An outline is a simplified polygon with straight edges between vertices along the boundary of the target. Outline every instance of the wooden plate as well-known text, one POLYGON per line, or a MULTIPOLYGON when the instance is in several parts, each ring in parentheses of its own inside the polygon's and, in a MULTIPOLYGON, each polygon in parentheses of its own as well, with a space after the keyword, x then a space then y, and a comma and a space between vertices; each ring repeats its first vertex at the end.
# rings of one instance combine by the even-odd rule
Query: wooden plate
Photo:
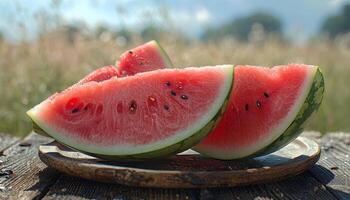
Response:
POLYGON ((300 137, 282 149, 274 153, 260 157, 251 159, 235 161, 224 161, 207 158, 200 155, 195 152, 190 150, 174 156, 162 159, 142 162, 115 162, 101 160, 70 149, 56 142, 39 146, 39 155, 41 160, 49 166, 69 175, 98 181, 142 187, 177 188, 221 187, 235 186, 269 182, 279 180, 299 174, 306 170, 318 161, 320 154, 320 149, 317 143, 304 137, 300 137))

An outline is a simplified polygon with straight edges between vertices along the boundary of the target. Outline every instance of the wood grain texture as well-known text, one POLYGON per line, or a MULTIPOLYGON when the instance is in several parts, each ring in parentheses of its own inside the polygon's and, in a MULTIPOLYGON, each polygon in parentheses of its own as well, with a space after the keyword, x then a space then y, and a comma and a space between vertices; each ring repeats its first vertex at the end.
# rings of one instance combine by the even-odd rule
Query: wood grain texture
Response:
POLYGON ((0 156, 4 154, 4 150, 6 149, 17 142, 20 138, 3 133, 0 133, 0 156))
POLYGON ((350 134, 338 133, 328 134, 322 138, 321 146, 322 144, 322 155, 317 165, 313 166, 310 171, 314 177, 315 177, 331 191, 337 198, 345 200, 350 200, 350 134))
MULTIPOLYGON (((326 200, 330 199, 338 199, 328 188, 317 179, 312 176, 310 172, 306 172, 297 176, 290 178, 286 180, 272 183, 262 184, 249 186, 229 188, 225 188, 201 189, 200 194, 200 199, 206 200, 209 199, 218 199, 222 200, 229 199, 296 199, 303 199, 307 200, 312 199, 322 199, 326 200)), ((314 132, 304 132, 303 136, 313 139, 321 143, 321 137, 320 133, 314 132)), ((326 170, 319 173, 330 173, 330 171, 326 170)))
POLYGON ((103 183, 92 181, 86 180, 79 178, 67 176, 63 176, 59 178, 59 179, 55 185, 54 185, 43 199, 45 200, 54 199, 60 200, 77 199, 103 199, 134 200, 145 199, 170 200, 181 199, 188 200, 197 199, 197 194, 196 190, 192 189, 166 189, 148 188, 130 187, 113 184, 103 183))
MULTIPOLYGON (((23 140, 9 136, 0 134, 0 139, 4 138, 3 143, 0 142, 0 150, 5 148, 4 155, 0 157, 0 171, 4 175, 0 175, 0 199, 102 199, 210 199, 302 199, 350 199, 349 194, 350 167, 349 163, 350 143, 350 134, 329 134, 322 138, 321 142, 322 146, 322 155, 320 161, 308 171, 301 174, 282 181, 248 186, 196 189, 164 189, 132 187, 115 184, 101 183, 64 175, 60 175, 52 169, 47 167, 38 159, 37 152, 38 145, 49 141, 48 139, 36 135, 32 135, 23 140), (7 170, 13 171, 6 176, 7 170)), ((184 159, 182 163, 174 163, 174 169, 189 169, 190 165, 184 164, 192 161, 184 159)), ((208 163, 205 169, 210 171, 218 167, 218 163, 208 163)), ((143 167, 152 168, 151 164, 143 167)), ((159 165, 159 170, 166 166, 159 165)))
POLYGON ((46 138, 35 134, 30 135, 4 151, 5 156, 2 156, 1 159, 3 162, 1 166, 1 170, 4 175, 0 177, 0 183, 1 187, 0 194, 0 199, 28 199, 39 198, 44 195, 52 184, 57 180, 59 173, 51 168, 47 168, 46 165, 39 160, 37 150, 39 145, 50 141, 52 141, 46 138))
POLYGON ((108 162, 88 156, 64 147, 56 142, 48 145, 39 146, 39 154, 41 159, 48 165, 66 174, 98 181, 116 183, 133 186, 146 187, 175 188, 224 187, 253 184, 272 181, 279 180, 302 173, 310 167, 318 160, 320 151, 319 146, 314 142, 305 138, 298 138, 292 143, 279 151, 267 156, 252 159, 237 161, 221 161, 207 158, 194 153, 178 155, 164 159, 141 162, 108 162))
POLYGON ((306 173, 297 176, 286 180, 274 183, 256 185, 250 186, 231 188, 202 189, 200 193, 200 199, 206 200, 207 199, 223 199, 221 200, 230 199, 278 199, 307 200, 312 199, 329 200, 336 199, 326 188, 315 179, 306 173))

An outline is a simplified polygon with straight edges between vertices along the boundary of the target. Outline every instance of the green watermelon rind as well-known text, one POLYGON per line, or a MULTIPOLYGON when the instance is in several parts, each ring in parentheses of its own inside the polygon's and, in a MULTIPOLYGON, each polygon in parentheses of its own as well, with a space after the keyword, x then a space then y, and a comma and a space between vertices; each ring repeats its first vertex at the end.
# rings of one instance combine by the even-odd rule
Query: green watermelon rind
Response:
POLYGON ((52 137, 45 132, 41 127, 40 129, 40 125, 39 127, 31 118, 32 126, 32 128, 34 132, 40 135, 52 138, 52 137))
POLYGON ((317 111, 321 104, 323 99, 323 95, 325 88, 324 82, 324 78, 321 71, 319 67, 317 67, 317 70, 314 76, 312 85, 307 97, 298 113, 296 117, 286 130, 284 131, 282 135, 278 137, 275 141, 270 144, 262 149, 251 155, 248 157, 254 157, 266 155, 282 148, 288 144, 296 138, 301 134, 303 130, 305 125, 315 111, 317 111))
POLYGON ((218 107, 216 112, 212 114, 207 113, 213 117, 204 116, 209 120, 205 124, 198 129, 195 133, 189 134, 190 136, 182 139, 174 144, 169 145, 161 148, 142 153, 125 154, 102 154, 94 152, 89 152, 81 149, 73 147, 65 142, 63 138, 57 138, 57 134, 48 134, 47 130, 51 130, 47 127, 43 127, 46 126, 42 123, 37 123, 39 120, 35 116, 35 108, 27 112, 27 113, 33 122, 33 127, 35 131, 42 135, 49 135, 61 143, 69 147, 85 153, 92 156, 110 160, 142 160, 146 159, 163 157, 169 155, 184 151, 190 148, 196 144, 212 130, 219 119, 223 114, 226 108, 229 97, 232 89, 233 79, 233 65, 226 65, 226 70, 225 68, 227 74, 225 84, 227 86, 223 86, 222 97, 218 98, 218 104, 213 104, 213 106, 217 105, 218 107), (42 124, 42 126, 38 125, 42 124))
POLYGON ((173 65, 169 57, 165 51, 161 46, 156 40, 153 40, 150 42, 154 44, 157 49, 159 54, 161 55, 163 61, 166 65, 165 68, 173 68, 173 65))

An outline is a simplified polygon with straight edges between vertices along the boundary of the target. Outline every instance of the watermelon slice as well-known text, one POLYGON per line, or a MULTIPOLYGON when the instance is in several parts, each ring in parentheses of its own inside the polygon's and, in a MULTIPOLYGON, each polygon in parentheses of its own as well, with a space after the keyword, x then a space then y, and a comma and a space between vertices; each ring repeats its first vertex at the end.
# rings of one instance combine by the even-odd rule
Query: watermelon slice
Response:
MULTIPOLYGON (((153 40, 128 51, 124 52, 117 63, 117 67, 111 66, 113 65, 103 67, 95 70, 86 76, 71 87, 93 81, 97 82, 101 82, 109 79, 113 77, 119 77, 138 73, 148 71, 150 71, 167 67, 172 68, 172 65, 170 59, 162 48, 157 42, 153 40), (142 59, 147 60, 146 64, 143 64, 142 59)), ((33 130, 37 133, 44 136, 50 137, 34 122, 33 123, 33 130)))
POLYGON ((119 76, 125 76, 147 71, 151 71, 164 68, 172 68, 172 64, 169 58, 161 46, 157 42, 153 40, 128 51, 124 52, 120 57, 119 61, 116 62, 116 65, 119 71, 119 76))
MULTIPOLYGON (((119 72, 116 67, 115 67, 111 65, 109 66, 107 66, 99 68, 87 75, 77 83, 68 88, 69 89, 78 85, 84 84, 91 81, 100 82, 107 80, 113 77, 117 77, 119 73, 119 72)), ((46 132, 39 127, 36 123, 32 121, 33 126, 33 130, 37 133, 44 136, 51 137, 46 132)), ((50 97, 48 98, 55 98, 53 97, 57 95, 57 92, 50 97)))
POLYGON ((223 111, 231 89, 233 74, 233 66, 228 65, 212 67, 177 69, 166 69, 142 73, 132 76, 108 79, 102 82, 88 82, 57 94, 31 109, 27 113, 34 122, 46 133, 61 143, 81 151, 98 157, 112 159, 141 159, 158 157, 183 151, 193 146, 210 131, 223 111))
POLYGON ((227 110, 214 130, 193 149, 210 157, 221 159, 233 159, 258 156, 270 153, 284 146, 294 139, 301 133, 304 123, 309 117, 319 106, 322 100, 324 89, 324 80, 319 68, 320 67, 304 65, 291 64, 287 66, 279 66, 271 68, 246 66, 236 66, 234 74, 235 80, 227 110))
POLYGON ((76 84, 82 84, 93 81, 97 82, 101 82, 109 79, 113 77, 115 77, 119 75, 119 72, 117 68, 112 65, 108 66, 107 66, 99 68, 87 75, 76 84))

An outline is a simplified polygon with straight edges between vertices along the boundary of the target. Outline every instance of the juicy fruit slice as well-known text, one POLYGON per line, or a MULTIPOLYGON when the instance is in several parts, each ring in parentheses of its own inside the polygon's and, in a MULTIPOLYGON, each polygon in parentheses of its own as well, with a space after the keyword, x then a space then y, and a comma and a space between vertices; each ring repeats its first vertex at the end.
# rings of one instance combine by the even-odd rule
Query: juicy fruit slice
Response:
POLYGON ((119 76, 133 75, 140 72, 151 71, 164 68, 172 68, 172 65, 170 59, 162 48, 157 42, 153 40, 128 51, 127 51, 121 55, 119 61, 117 61, 116 65, 119 71, 119 76))
POLYGON ((78 82, 78 84, 82 84, 93 81, 97 82, 101 82, 109 79, 113 77, 115 77, 119 75, 119 72, 117 68, 111 65, 109 66, 107 66, 99 68, 95 70, 86 76, 78 82))
MULTIPOLYGON (((87 75, 77 83, 67 89, 74 87, 78 85, 84 84, 91 81, 100 82, 107 80, 113 77, 116 77, 119 73, 119 72, 116 67, 115 67, 111 65, 109 66, 107 66, 99 68, 87 75)), ((47 133, 40 128, 34 121, 33 123, 33 130, 37 133, 44 136, 50 137, 47 133)), ((57 93, 53 95, 49 98, 54 98, 55 95, 57 95, 57 93)))
POLYGON ((225 66, 179 69, 166 69, 138 74, 134 76, 112 79, 101 82, 89 82, 82 85, 78 85, 69 90, 64 91, 46 100, 30 110, 28 114, 35 123, 44 131, 58 141, 71 147, 98 157, 113 159, 133 159, 152 158, 180 152, 193 146, 211 130, 222 111, 231 89, 233 74, 233 66, 225 66))
MULTIPOLYGON (((74 86, 87 83, 93 81, 97 82, 101 82, 109 79, 113 77, 119 77, 128 75, 132 75, 138 73, 147 71, 151 71, 167 67, 172 68, 171 62, 166 53, 159 44, 155 41, 150 41, 131 50, 124 52, 117 63, 117 68, 112 65, 103 67, 95 70, 86 76, 77 83, 72 86, 74 86)), ((41 135, 50 137, 38 125, 33 122, 33 130, 37 133, 41 135)))
POLYGON ((319 106, 323 97, 324 87, 323 77, 318 67, 314 66, 291 64, 287 66, 278 66, 273 68, 269 68, 246 66, 236 66, 234 74, 235 80, 227 110, 214 130, 203 140, 194 149, 202 154, 219 159, 233 159, 263 155, 274 151, 284 146, 294 139, 301 133, 304 123, 308 118, 319 106))

